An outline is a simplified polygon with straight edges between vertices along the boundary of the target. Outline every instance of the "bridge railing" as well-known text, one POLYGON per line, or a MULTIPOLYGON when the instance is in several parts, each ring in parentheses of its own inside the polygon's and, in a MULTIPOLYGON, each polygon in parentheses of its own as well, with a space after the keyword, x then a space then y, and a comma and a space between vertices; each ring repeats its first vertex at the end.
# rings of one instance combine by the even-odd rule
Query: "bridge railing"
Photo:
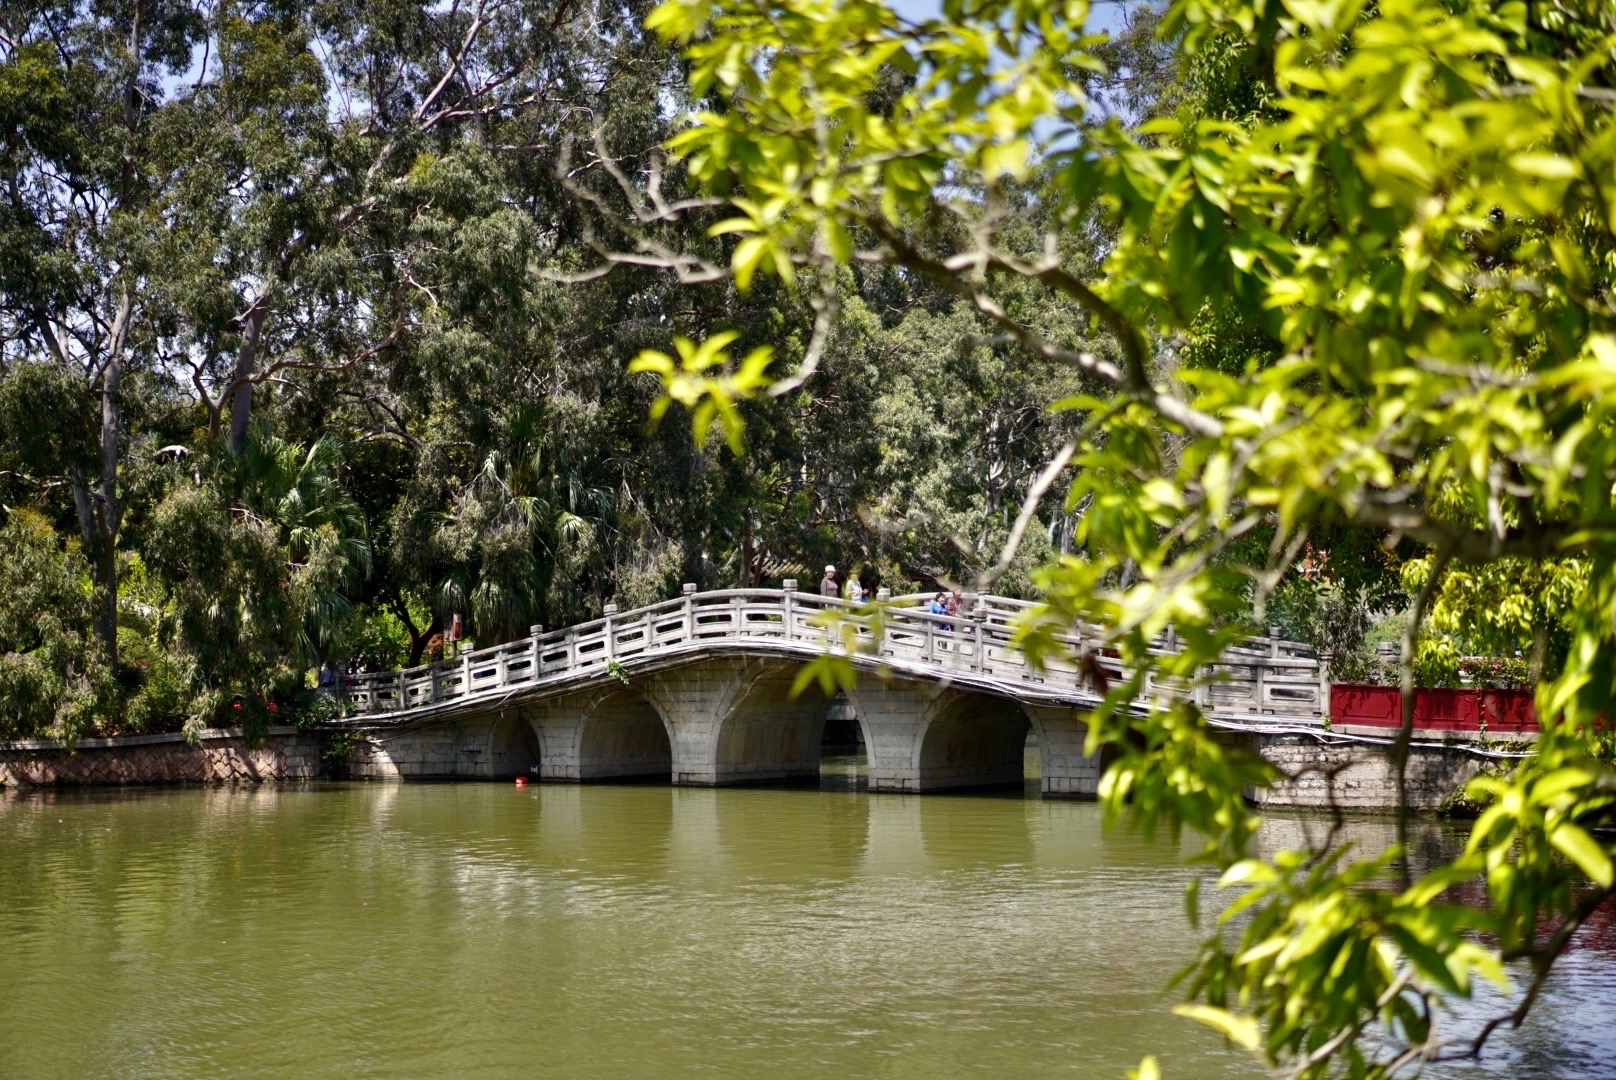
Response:
MULTIPOLYGON (((1081 628, 1059 638, 1069 655, 1050 657, 1035 671, 1014 642, 1015 620, 1035 604, 994 596, 968 597, 968 609, 957 615, 936 615, 924 610, 931 594, 897 597, 882 604, 878 615, 859 611, 846 600, 788 589, 743 589, 696 592, 689 586, 681 598, 619 613, 610 604, 601 619, 469 652, 460 657, 403 670, 352 676, 344 683, 351 716, 376 716, 485 697, 652 654, 713 644, 767 641, 804 647, 803 652, 845 652, 848 648, 912 669, 965 672, 997 682, 1078 691, 1094 689, 1072 658, 1087 644, 1090 663, 1115 681, 1125 675, 1121 659, 1095 647, 1100 637, 1081 628), (838 626, 826 626, 831 611, 839 615, 838 626)), ((1193 695, 1201 705, 1218 713, 1319 720, 1327 711, 1328 673, 1303 645, 1275 637, 1249 640, 1228 650, 1214 668, 1188 686, 1151 674, 1145 684, 1145 697, 1159 699, 1193 695)), ((1165 656, 1179 651, 1170 632, 1159 637, 1152 651, 1165 656)))
MULTIPOLYGON (((1329 676, 1327 664, 1321 663, 1310 645, 1282 638, 1274 630, 1268 637, 1248 637, 1225 651, 1219 663, 1202 670, 1192 686, 1150 675, 1146 681, 1146 696, 1168 698, 1191 695, 1204 707, 1221 712, 1248 715, 1271 715, 1319 721, 1328 713, 1329 676)), ((962 602, 988 627, 989 657, 1026 668, 1025 661, 1010 643, 1016 621, 1040 604, 1036 602, 996 596, 966 594, 962 602)), ((1100 627, 1083 626, 1057 638, 1074 656, 1085 644, 1092 650, 1104 639, 1100 627)), ((1092 659, 1110 680, 1119 680, 1126 674, 1120 658, 1101 650, 1092 659)), ((1156 636, 1150 650, 1153 655, 1175 655, 1182 649, 1176 636, 1170 629, 1156 636)), ((896 608, 925 607, 935 593, 916 593, 895 597, 889 602, 896 608)), ((1047 658, 1044 665, 1054 672, 1076 676, 1068 657, 1047 658)), ((1027 670, 1024 678, 1043 682, 1041 674, 1027 670)), ((951 617, 925 616, 946 621, 951 617)))

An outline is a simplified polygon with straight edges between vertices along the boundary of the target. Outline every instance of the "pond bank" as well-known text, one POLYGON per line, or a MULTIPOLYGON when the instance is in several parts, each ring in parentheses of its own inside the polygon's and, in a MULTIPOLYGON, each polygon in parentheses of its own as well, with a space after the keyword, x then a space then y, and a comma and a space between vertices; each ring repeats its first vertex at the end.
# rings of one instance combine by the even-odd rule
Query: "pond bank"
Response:
POLYGON ((36 739, 0 743, 0 785, 12 787, 35 786, 82 786, 254 782, 316 779, 322 775, 321 739, 317 734, 290 727, 274 727, 260 746, 250 747, 241 729, 205 729, 193 745, 180 732, 80 739, 71 751, 56 740, 36 739))

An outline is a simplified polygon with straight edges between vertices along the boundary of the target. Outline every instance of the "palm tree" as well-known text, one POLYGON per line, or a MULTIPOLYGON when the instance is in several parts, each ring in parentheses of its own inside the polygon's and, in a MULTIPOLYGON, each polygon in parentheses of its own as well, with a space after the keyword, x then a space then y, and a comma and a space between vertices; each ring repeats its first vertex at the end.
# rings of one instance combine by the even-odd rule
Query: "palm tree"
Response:
POLYGON ((587 484, 574 464, 561 453, 545 449, 539 411, 525 407, 514 417, 505 448, 488 452, 476 476, 460 491, 438 525, 435 539, 456 566, 439 581, 437 602, 442 611, 465 611, 479 632, 502 642, 526 633, 528 626, 540 619, 556 567, 565 556, 587 546, 607 520, 615 503, 611 489, 587 484))
POLYGON ((371 554, 363 511, 342 485, 340 475, 344 459, 340 442, 323 436, 305 448, 286 440, 261 423, 252 429, 241 454, 221 456, 219 480, 235 512, 253 515, 274 528, 300 591, 303 645, 311 661, 329 657, 336 650, 343 624, 351 612, 359 579, 370 572, 371 554))

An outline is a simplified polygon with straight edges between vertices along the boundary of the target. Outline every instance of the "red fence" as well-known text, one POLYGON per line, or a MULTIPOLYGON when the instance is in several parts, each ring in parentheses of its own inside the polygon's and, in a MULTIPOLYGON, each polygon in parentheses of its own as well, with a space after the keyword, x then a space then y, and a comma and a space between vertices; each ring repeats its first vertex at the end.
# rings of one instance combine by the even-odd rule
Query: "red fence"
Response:
MULTIPOLYGON (((1538 728, 1532 691, 1496 689, 1419 689, 1415 691, 1414 722, 1416 729, 1448 731, 1481 731, 1484 723, 1487 733, 1534 733, 1538 728)), ((1351 684, 1333 684, 1331 688, 1330 712, 1333 723, 1395 728, 1401 725, 1402 694, 1399 688, 1351 684)))

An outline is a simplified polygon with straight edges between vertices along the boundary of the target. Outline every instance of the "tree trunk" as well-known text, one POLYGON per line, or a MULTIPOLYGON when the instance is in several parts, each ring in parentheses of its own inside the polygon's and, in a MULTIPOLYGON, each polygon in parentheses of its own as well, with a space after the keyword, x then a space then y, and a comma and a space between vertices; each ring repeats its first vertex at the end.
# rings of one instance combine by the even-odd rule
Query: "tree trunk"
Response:
POLYGON ((750 512, 743 510, 742 517, 743 525, 738 562, 737 588, 744 589, 753 587, 752 580, 753 540, 753 526, 750 512))
MULTIPOLYGON (((122 509, 117 487, 121 425, 121 411, 117 399, 123 364, 116 354, 107 363, 102 376, 102 422, 100 446, 101 476, 93 507, 95 531, 94 543, 89 550, 94 560, 96 584, 100 592, 97 622, 109 666, 116 673, 118 659, 117 645, 118 583, 116 554, 122 509)), ((126 294, 120 321, 126 323, 130 301, 126 294)))
POLYGON ((227 449, 238 456, 244 449, 251 410, 254 388, 251 379, 256 369, 256 352, 262 327, 269 311, 268 294, 266 289, 254 299, 243 320, 242 342, 238 355, 234 377, 230 426, 227 438, 227 449))
POLYGON ((80 529, 81 540, 85 551, 92 552, 96 550, 97 531, 92 499, 86 478, 83 473, 76 465, 69 470, 69 484, 80 529))
POLYGON ((95 574, 98 584, 97 632, 102 641, 106 659, 110 669, 116 674, 118 662, 117 632, 118 624, 118 586, 115 539, 105 536, 95 554, 95 574))
POLYGON ((406 666, 413 667, 420 665, 423 656, 432 638, 442 631, 441 618, 435 614, 431 621, 423 631, 417 634, 412 625, 406 624, 406 628, 410 635, 411 639, 408 662, 406 666))

